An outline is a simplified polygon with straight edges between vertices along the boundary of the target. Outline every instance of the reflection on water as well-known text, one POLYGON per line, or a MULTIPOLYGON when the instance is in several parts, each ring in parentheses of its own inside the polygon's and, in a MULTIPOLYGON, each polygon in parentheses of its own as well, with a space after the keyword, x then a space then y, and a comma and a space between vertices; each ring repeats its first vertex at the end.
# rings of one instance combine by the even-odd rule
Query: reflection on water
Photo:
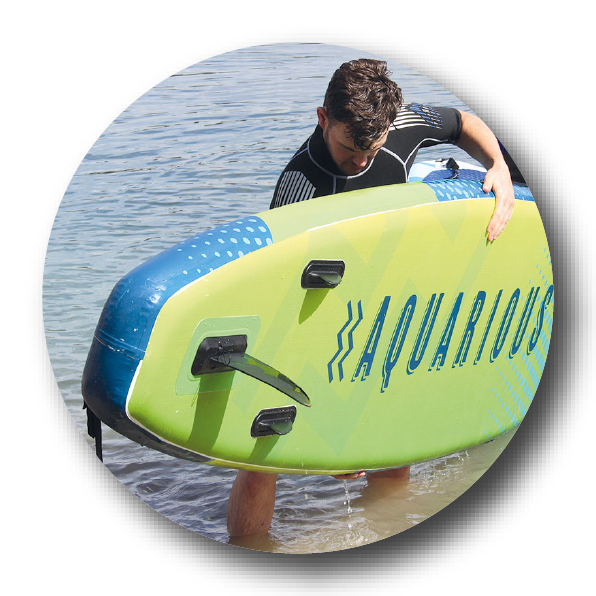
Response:
MULTIPOLYGON (((287 44, 252 48, 222 55, 195 65, 165 80, 128 107, 93 145, 71 181, 54 222, 44 272, 44 322, 52 366, 65 402, 82 433, 86 433, 80 386, 84 363, 102 306, 116 282, 129 271, 157 253, 197 233, 246 215, 267 210, 279 172, 316 125, 315 108, 320 104, 330 75, 341 62, 367 54, 345 48, 307 44, 287 44)), ((316 552, 349 548, 384 538, 420 523, 461 494, 488 468, 510 439, 503 437, 491 443, 436 461, 413 466, 410 480, 369 482, 365 479, 348 481, 348 495, 341 481, 321 476, 279 476, 273 527, 269 535, 232 541, 252 548, 282 552, 316 552)), ((225 520, 228 495, 236 472, 179 460, 138 446, 104 427, 104 462, 131 491, 156 510, 182 526, 222 542, 229 542, 225 520)), ((389 63, 408 100, 468 109, 438 85, 398 64, 389 63)), ((428 149, 422 158, 461 156, 454 147, 428 149)))

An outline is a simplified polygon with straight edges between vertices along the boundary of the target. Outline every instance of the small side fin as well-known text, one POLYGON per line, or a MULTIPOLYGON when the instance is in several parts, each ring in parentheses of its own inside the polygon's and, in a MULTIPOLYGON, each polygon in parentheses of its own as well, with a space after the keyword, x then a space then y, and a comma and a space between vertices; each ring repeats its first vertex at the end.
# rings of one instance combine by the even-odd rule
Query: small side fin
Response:
POLYGON ((284 435, 288 433, 292 430, 292 423, 288 420, 278 420, 274 421, 264 422, 264 424, 268 426, 274 433, 280 435, 284 435))
POLYGON ((296 406, 293 405, 276 408, 264 409, 259 412, 252 423, 251 432, 251 437, 256 438, 265 437, 275 435, 284 435, 289 433, 292 429, 296 416, 296 406))

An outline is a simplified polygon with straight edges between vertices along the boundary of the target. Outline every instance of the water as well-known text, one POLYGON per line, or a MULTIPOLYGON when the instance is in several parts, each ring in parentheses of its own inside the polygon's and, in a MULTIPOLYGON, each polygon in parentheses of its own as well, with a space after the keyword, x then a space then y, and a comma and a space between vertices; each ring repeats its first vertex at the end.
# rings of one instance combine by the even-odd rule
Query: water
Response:
POLYGON ((346 500, 344 504, 347 505, 347 514, 351 514, 353 511, 351 507, 351 500, 349 492, 347 480, 343 480, 344 488, 346 496, 346 500))
MULTIPOLYGON (((47 252, 44 280, 44 322, 51 361, 63 398, 81 432, 87 434, 79 381, 102 305, 119 278, 150 257, 200 231, 268 208, 278 174, 316 124, 315 109, 320 104, 329 78, 339 63, 368 54, 334 46, 307 44, 284 44, 256 47, 225 54, 190 67, 162 82, 127 108, 92 146, 70 183, 55 220, 47 252)), ((277 552, 322 552, 353 547, 393 535, 427 519, 471 486, 499 455, 511 436, 446 458, 413 466, 410 480, 370 483, 364 478, 343 483, 325 476, 279 476, 273 526, 269 535, 230 540, 226 530, 227 497, 236 472, 182 461, 141 447, 104 427, 104 463, 131 491, 156 510, 181 525, 216 540, 277 552)), ((403 66, 390 62, 390 66, 407 100, 468 109, 443 88, 403 66)), ((463 155, 454 147, 439 147, 419 153, 421 159, 463 155)))

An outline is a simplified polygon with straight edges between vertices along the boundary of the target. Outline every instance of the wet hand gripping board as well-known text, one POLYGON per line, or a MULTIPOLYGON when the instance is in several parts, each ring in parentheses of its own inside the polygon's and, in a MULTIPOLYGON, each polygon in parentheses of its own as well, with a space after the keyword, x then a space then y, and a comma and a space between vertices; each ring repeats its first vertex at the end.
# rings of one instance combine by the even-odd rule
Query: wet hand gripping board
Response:
POLYGON ((144 263, 117 283, 102 312, 84 371, 83 394, 87 407, 102 421, 131 440, 177 457, 225 467, 296 474, 335 474, 398 467, 436 458, 488 441, 520 425, 533 399, 545 364, 552 329, 554 304, 551 261, 546 236, 535 202, 527 187, 515 186, 516 202, 511 221, 497 242, 487 243, 485 230, 494 208, 494 195, 483 193, 479 173, 463 168, 456 179, 425 172, 425 182, 373 188, 298 203, 234 221, 195 236, 144 263))

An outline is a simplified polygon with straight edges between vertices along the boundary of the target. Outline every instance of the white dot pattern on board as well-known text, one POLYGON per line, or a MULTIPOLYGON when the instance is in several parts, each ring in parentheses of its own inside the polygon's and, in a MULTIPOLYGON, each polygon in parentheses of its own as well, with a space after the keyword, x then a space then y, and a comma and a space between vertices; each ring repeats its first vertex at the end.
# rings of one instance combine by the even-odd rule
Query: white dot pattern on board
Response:
MULTIPOLYGON (((169 252, 171 257, 175 259, 182 257, 187 265, 180 267, 179 273, 187 279, 180 282, 184 285, 190 281, 198 278, 234 260, 265 246, 272 244, 272 236, 267 226, 260 218, 252 216, 231 222, 197 235, 183 242, 169 252), (195 269, 190 268, 191 262, 195 265, 195 269), (239 246, 242 246, 242 250, 238 250, 239 246)), ((172 261, 172 273, 176 275, 174 262, 172 261)))
MULTIPOLYGON (((494 192, 485 193, 482 189, 482 183, 475 180, 460 179, 429 181, 425 179, 424 183, 428 185, 434 192, 439 202, 447 201, 460 200, 476 198, 495 198, 494 192)), ((534 201, 533 197, 529 188, 520 186, 514 185, 515 200, 534 201)))

